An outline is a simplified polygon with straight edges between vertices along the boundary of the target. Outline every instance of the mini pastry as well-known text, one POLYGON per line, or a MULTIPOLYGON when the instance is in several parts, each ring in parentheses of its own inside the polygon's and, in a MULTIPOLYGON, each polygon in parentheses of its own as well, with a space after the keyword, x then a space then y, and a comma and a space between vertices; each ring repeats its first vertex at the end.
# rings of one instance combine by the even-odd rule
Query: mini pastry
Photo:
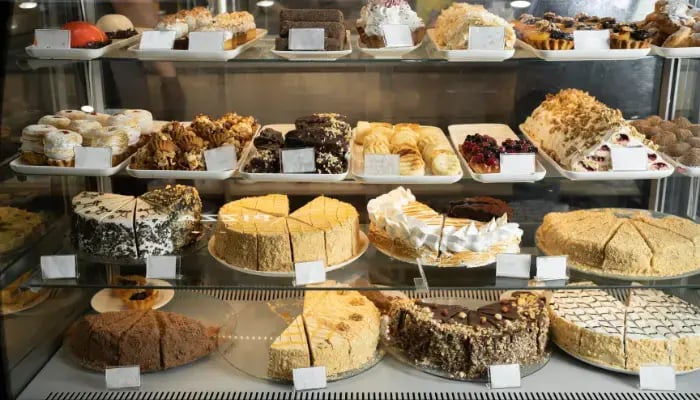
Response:
POLYGON ((472 170, 478 173, 495 173, 500 172, 500 154, 507 153, 537 153, 537 148, 527 141, 521 140, 508 139, 504 141, 499 145, 494 138, 487 135, 476 134, 467 136, 460 149, 465 159, 472 170))
POLYGON ((433 175, 438 175, 451 176, 458 175, 461 171, 460 163, 457 157, 454 153, 441 153, 432 159, 431 167, 431 171, 433 175))
POLYGON ((636 24, 617 24, 610 31, 610 49, 635 49, 650 48, 652 40, 651 35, 651 32, 644 29, 640 29, 636 24))
POLYGON ((126 16, 119 14, 106 14, 97 21, 96 26, 105 32, 105 33, 109 39, 124 39, 129 38, 138 34, 134 27, 133 23, 126 16))
POLYGON ((121 112, 124 115, 137 121, 139 127, 142 134, 148 134, 152 132, 153 128, 153 119, 152 115, 149 111, 140 109, 128 109, 121 112))
POLYGON ((134 288, 145 286, 148 283, 145 277, 138 275, 131 275, 121 276, 122 275, 112 278, 112 284, 116 286, 125 287, 123 288, 116 288, 110 289, 113 295, 122 299, 128 299, 133 293, 134 288))
POLYGON ((421 156, 418 152, 413 152, 411 153, 407 153, 400 156, 399 165, 399 171, 401 176, 425 176, 425 163, 421 156))
POLYGON ((59 129, 67 129, 72 120, 67 117, 56 115, 46 115, 39 119, 38 124, 43 125, 51 125, 59 129))
POLYGON ((62 30, 69 30, 71 33, 71 48, 77 48, 96 49, 101 48, 111 43, 111 41, 104 32, 94 25, 90 23, 82 21, 74 21, 66 24, 61 27, 62 30))
POLYGON ((238 11, 240 12, 223 13, 216 16, 212 24, 204 27, 199 27, 196 31, 221 31, 225 32, 224 50, 230 50, 246 43, 251 40, 255 39, 256 35, 256 27, 253 15, 245 11, 238 11))
POLYGON ((388 24, 394 24, 407 25, 411 32, 413 45, 417 45, 421 43, 425 35, 426 31, 425 25, 423 21, 410 6, 405 0, 368 0, 361 10, 361 18, 357 20, 356 27, 359 34, 360 41, 369 48, 381 48, 386 47, 382 26, 388 24))
POLYGON ((279 151, 278 149, 253 149, 254 152, 245 167, 245 172, 254 173, 281 173, 281 165, 279 151))
POLYGON ((52 166, 69 167, 74 166, 74 158, 75 156, 74 149, 82 144, 82 136, 76 132, 68 130, 57 130, 48 132, 44 138, 44 152, 47 158, 47 163, 52 166))
POLYGON ((435 24, 435 38, 438 46, 447 50, 464 49, 468 49, 469 33, 469 27, 473 25, 476 26, 490 26, 503 27, 505 31, 504 49, 513 49, 516 39, 515 32, 512 25, 502 18, 489 12, 481 5, 474 5, 463 3, 453 3, 450 7, 442 11, 438 17, 435 24))
POLYGON ((152 309, 158 299, 159 295, 159 290, 152 288, 147 288, 143 289, 133 289, 130 296, 122 299, 128 308, 134 310, 148 310, 152 309))
POLYGON ((81 120, 86 118, 86 113, 80 110, 60 110, 62 111, 58 111, 55 115, 67 118, 71 120, 81 120))
POLYGON ((85 119, 81 120, 73 120, 67 129, 78 133, 86 138, 89 138, 90 132, 94 130, 101 129, 102 125, 97 121, 85 119))
POLYGON ((118 113, 111 116, 107 121, 107 126, 127 126, 137 128, 141 132, 141 126, 139 120, 133 115, 127 115, 122 113, 118 113))
POLYGON ((368 143, 363 146, 363 152, 365 155, 370 154, 391 154, 390 145, 385 141, 373 141, 375 142, 368 143))
POLYGON ((365 137, 369 134, 373 132, 375 128, 381 127, 393 132, 393 128, 392 124, 387 123, 383 122, 374 122, 358 121, 357 127, 354 140, 356 144, 362 145, 365 137))
POLYGON ((92 147, 102 147, 111 148, 112 160, 112 165, 116 165, 125 159, 128 154, 127 153, 129 138, 125 131, 114 131, 110 134, 101 134, 93 136, 90 145, 92 147))
POLYGON ((29 125, 22 130, 21 139, 21 159, 26 163, 32 165, 46 165, 47 161, 46 154, 45 156, 43 142, 46 135, 51 132, 57 130, 57 128, 51 125, 39 124, 29 125))

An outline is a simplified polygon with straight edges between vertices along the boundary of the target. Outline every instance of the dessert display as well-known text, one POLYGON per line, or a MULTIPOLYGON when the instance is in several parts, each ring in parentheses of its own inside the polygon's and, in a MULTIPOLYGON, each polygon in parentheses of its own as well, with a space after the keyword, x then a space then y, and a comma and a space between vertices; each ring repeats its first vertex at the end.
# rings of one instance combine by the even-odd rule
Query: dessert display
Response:
POLYGON ((447 212, 445 213, 447 217, 454 218, 464 218, 484 222, 488 222, 493 219, 505 215, 511 220, 513 215, 513 210, 505 201, 487 196, 478 196, 476 197, 470 197, 460 200, 450 202, 447 212))
POLYGON ((277 194, 245 198, 225 204, 219 211, 217 226, 209 249, 215 256, 236 267, 260 271, 290 272, 294 270, 294 263, 323 260, 327 267, 342 263, 356 256, 359 250, 359 215, 352 205, 328 197, 320 196, 295 211, 290 213, 288 196, 277 194))
MULTIPOLYGON (((370 220, 369 239, 375 247, 399 259, 414 262, 418 259, 425 265, 436 265, 440 267, 466 266, 471 267, 486 265, 495 262, 497 253, 519 253, 519 245, 523 232, 517 223, 508 222, 508 210, 504 208, 504 213, 499 217, 489 219, 487 223, 479 220, 441 214, 417 200, 410 190, 400 187, 369 201, 367 208, 370 220)), ((461 215, 456 212, 451 215, 461 215)))
POLYGON ((647 171, 668 170, 673 168, 655 151, 657 146, 645 138, 637 129, 624 119, 620 110, 610 108, 586 92, 575 89, 564 89, 555 95, 549 94, 541 105, 537 107, 520 128, 536 146, 543 151, 565 170, 587 172, 612 171, 611 147, 636 147, 643 146, 647 152, 647 171))
POLYGON ((412 40, 414 45, 420 44, 425 36, 426 32, 426 28, 423 21, 410 6, 405 0, 368 0, 361 10, 361 17, 356 21, 356 26, 359 36, 360 42, 369 48, 381 48, 386 47, 382 25, 392 24, 393 25, 407 25, 411 31, 412 40))
POLYGON ((454 3, 446 9, 442 10, 435 23, 434 34, 434 40, 439 49, 450 50, 459 50, 468 49, 469 41, 469 26, 490 27, 503 27, 505 31, 504 49, 513 49, 516 39, 515 32, 512 25, 502 18, 489 12, 481 5, 474 5, 466 3, 454 3))
POLYGON ((61 28, 63 30, 68 30, 71 32, 70 37, 70 48, 95 49, 101 48, 110 44, 111 40, 104 31, 103 31, 95 25, 84 21, 75 21, 64 24, 61 28))
POLYGON ((150 310, 132 310, 88 315, 77 321, 69 330, 67 337, 67 346, 77 362, 88 368, 101 371, 108 367, 139 365, 142 372, 163 370, 187 364, 209 355, 217 346, 218 327, 209 327, 194 319, 175 313, 150 310))
POLYGON ((108 38, 112 40, 119 39, 126 39, 134 36, 138 34, 134 27, 133 23, 126 16, 119 14, 106 14, 99 18, 96 24, 96 26, 106 34, 108 38))
POLYGON ((399 171, 401 176, 423 176, 427 175, 442 176, 452 176, 461 174, 461 167, 458 158, 445 135, 439 128, 410 123, 390 124, 382 122, 370 122, 360 121, 357 126, 354 139, 356 159, 363 160, 365 155, 372 154, 394 154, 399 155, 399 171))
POLYGON ((547 346, 550 321, 546 308, 546 298, 530 292, 514 292, 511 296, 503 298, 498 302, 473 309, 456 305, 436 304, 420 300, 400 299, 391 301, 388 316, 388 334, 390 346, 398 349, 409 359, 419 366, 439 370, 456 379, 473 379, 485 377, 490 365, 515 363, 522 365, 544 363, 548 357, 547 346))
POLYGON ((159 290, 152 288, 145 288, 147 281, 143 276, 135 275, 130 275, 126 276, 118 276, 114 277, 112 283, 120 287, 112 289, 112 294, 116 297, 120 298, 129 309, 138 310, 147 310, 152 309, 159 297, 159 290))
POLYGON ((547 213, 542 224, 536 233, 537 245, 548 255, 568 255, 569 264, 583 271, 606 275, 668 277, 696 270, 700 265, 700 226, 690 220, 673 216, 654 217, 645 212, 610 209, 547 213))
POLYGON ((656 289, 630 289, 626 305, 603 290, 595 289, 554 291, 551 296, 549 309, 551 322, 552 340, 564 350, 594 364, 625 370, 636 371, 643 365, 672 365, 676 371, 686 371, 700 368, 700 308, 656 289))
POLYGON ((25 245, 30 237, 42 229, 43 223, 41 216, 38 214, 13 207, 5 206, 7 207, 0 207, 0 255, 9 253, 20 248, 25 245))
POLYGON ((474 134, 466 137, 460 148, 460 151, 470 168, 477 173, 496 173, 500 172, 500 154, 508 153, 512 154, 517 153, 537 153, 537 148, 526 140, 505 139, 500 145, 493 137, 488 135, 474 134))
POLYGON ((645 119, 631 121, 632 125, 649 140, 658 146, 658 150, 678 162, 686 166, 693 167, 700 166, 700 124, 692 124, 687 118, 679 117, 671 121, 666 121, 658 116, 651 116, 645 119))
POLYGON ((142 259, 149 255, 162 255, 175 254, 198 239, 202 233, 201 218, 202 204, 196 189, 190 186, 176 185, 150 191, 138 197, 96 192, 83 192, 72 198, 73 216, 73 240, 76 248, 85 254, 115 258, 142 259))
POLYGON ((135 169, 201 171, 206 170, 204 154, 205 150, 229 145, 234 146, 239 160, 245 146, 250 142, 260 126, 255 118, 251 116, 242 116, 232 112, 215 119, 205 114, 198 114, 190 124, 174 121, 167 124, 158 132, 154 133, 147 144, 140 148, 135 154, 130 163, 130 168, 135 169))
POLYGON ((253 15, 245 11, 240 11, 228 13, 222 13, 214 17, 209 10, 203 7, 196 7, 190 10, 182 10, 174 14, 163 16, 155 27, 156 30, 171 30, 176 32, 176 38, 173 49, 178 50, 187 50, 189 45, 188 36, 190 32, 213 31, 224 31, 224 50, 232 50, 256 38, 256 26, 253 15))
POLYGON ((22 284, 31 278, 33 271, 29 270, 0 291, 0 315, 6 315, 30 308, 41 302, 42 298, 45 298, 48 293, 48 289, 44 288, 37 289, 33 288, 22 287, 22 284))
POLYGON ((346 48, 346 43, 349 39, 346 32, 343 13, 339 10, 335 9, 282 9, 279 16, 280 22, 280 33, 275 42, 275 50, 280 51, 289 51, 289 29, 306 29, 313 28, 324 29, 324 51, 339 51, 346 48))
POLYGON ((700 9, 689 4, 685 1, 677 0, 660 0, 655 2, 654 11, 646 16, 644 20, 638 23, 642 27, 653 33, 652 37, 654 45, 673 48, 690 47, 700 47, 700 9))

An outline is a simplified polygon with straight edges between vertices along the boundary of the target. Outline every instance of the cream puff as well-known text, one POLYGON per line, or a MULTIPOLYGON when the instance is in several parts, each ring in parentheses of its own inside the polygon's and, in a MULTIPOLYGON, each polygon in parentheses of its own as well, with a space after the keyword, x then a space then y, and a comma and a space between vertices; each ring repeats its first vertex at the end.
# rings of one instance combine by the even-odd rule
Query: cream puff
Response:
POLYGON ((55 130, 46 134, 43 141, 44 145, 44 152, 47 158, 47 163, 53 166, 70 167, 75 165, 75 155, 74 148, 82 145, 82 137, 79 133, 68 130, 55 130))
POLYGON ((21 139, 21 159, 26 163, 32 165, 46 165, 47 161, 46 154, 45 156, 43 142, 46 135, 51 132, 59 130, 55 126, 46 124, 34 124, 26 127, 22 130, 21 139))
POLYGON ((67 129, 71 122, 71 119, 63 116, 55 115, 46 115, 39 119, 38 124, 43 125, 51 125, 59 129, 67 129))
POLYGON ((121 114, 134 119, 138 122, 139 127, 142 134, 147 134, 152 132, 153 128, 153 118, 151 112, 141 109, 127 109, 121 112, 121 114))

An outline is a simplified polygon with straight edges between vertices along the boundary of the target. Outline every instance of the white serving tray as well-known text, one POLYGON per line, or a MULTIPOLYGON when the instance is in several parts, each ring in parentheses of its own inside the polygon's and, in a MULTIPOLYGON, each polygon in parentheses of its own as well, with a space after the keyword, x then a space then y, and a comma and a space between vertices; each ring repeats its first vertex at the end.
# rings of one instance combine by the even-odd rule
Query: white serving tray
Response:
POLYGON ((457 151, 463 167, 470 175, 475 180, 484 183, 528 182, 532 182, 542 180, 546 174, 546 170, 538 160, 536 160, 536 171, 532 174, 514 174, 492 173, 477 173, 472 170, 464 158, 459 149, 467 136, 478 133, 490 136, 497 140, 498 144, 507 139, 519 139, 509 126, 502 124, 461 124, 448 126, 448 130, 450 138, 454 147, 457 151))
MULTIPOLYGON (((556 170, 563 176, 571 180, 585 180, 589 181, 598 180, 625 180, 648 179, 659 179, 667 177, 673 174, 675 169, 671 168, 665 170, 651 171, 609 171, 587 172, 578 172, 565 169, 555 161, 544 151, 541 148, 538 155, 544 159, 550 166, 556 170)), ((521 124, 520 129, 524 136, 534 144, 538 144, 530 137, 521 124)), ((657 152, 662 159, 672 167, 676 165, 657 152)))
POLYGON ((25 50, 29 56, 42 59, 80 60, 89 60, 98 58, 103 56, 109 52, 132 44, 140 40, 141 35, 140 33, 129 38, 113 40, 111 44, 98 49, 84 49, 80 48, 60 49, 46 49, 38 48, 34 45, 27 46, 25 50))
POLYGON ((459 50, 449 50, 441 48, 437 43, 434 37, 435 34, 434 29, 428 29, 427 34, 436 49, 438 55, 445 60, 452 62, 501 62, 512 57, 515 53, 515 49, 493 50, 471 50, 467 49, 459 50))
POLYGON ((174 170, 149 170, 133 169, 128 165, 126 169, 127 174, 133 177, 143 179, 166 179, 215 180, 224 180, 232 177, 235 173, 235 169, 223 171, 196 171, 174 170))
POLYGON ((669 160, 673 163, 672 164, 676 166, 676 171, 681 174, 690 177, 700 177, 700 166, 695 166, 693 167, 684 165, 679 162, 674 160, 669 160))
POLYGON ((673 48, 657 46, 652 46, 652 53, 661 57, 668 58, 700 58, 700 47, 695 47, 673 48))
POLYGON ((292 61, 333 61, 351 54, 352 52, 352 47, 350 35, 350 31, 346 31, 346 39, 347 47, 345 50, 335 51, 281 51, 277 50, 273 47, 270 52, 277 56, 292 61))
POLYGON ((226 61, 235 58, 253 45, 260 39, 267 35, 267 30, 263 29, 256 29, 256 37, 253 39, 231 50, 209 51, 176 50, 172 49, 140 49, 138 43, 129 48, 136 56, 139 60, 161 60, 184 61, 226 61))
POLYGON ((423 42, 420 43, 414 46, 406 47, 395 47, 373 48, 368 48, 362 43, 358 36, 357 42, 357 46, 361 53, 368 55, 377 59, 399 59, 417 49, 421 46, 423 42))
POLYGON ((568 50, 540 50, 523 41, 518 39, 517 43, 519 47, 529 51, 537 57, 549 61, 584 61, 607 60, 630 60, 642 58, 650 54, 651 48, 641 49, 612 49, 590 50, 578 50, 574 49, 568 50))
POLYGON ((351 159, 348 162, 348 169, 345 173, 337 174, 301 173, 256 173, 244 172, 244 168, 250 160, 250 156, 254 147, 253 142, 255 138, 262 130, 270 128, 280 132, 284 135, 295 128, 295 124, 271 124, 263 127, 253 138, 246 148, 245 155, 242 159, 239 165, 239 173, 242 178, 247 180, 261 182, 297 182, 301 183, 320 182, 336 182, 341 181, 347 178, 350 169, 351 159))
POLYGON ((110 168, 99 169, 91 168, 60 167, 56 166, 38 166, 26 164, 19 156, 10 163, 11 169, 17 173, 29 175, 42 175, 65 176, 90 176, 105 177, 114 175, 124 168, 130 161, 131 157, 126 157, 128 158, 119 164, 110 168))
MULTIPOLYGON (((124 303, 122 299, 114 295, 111 288, 105 288, 96 293, 91 300, 91 307, 96 311, 100 313, 111 312, 126 311, 131 309, 124 303)), ((152 308, 154 310, 160 309, 169 303, 174 297, 174 289, 158 289, 158 297, 152 308)), ((171 287, 172 285, 168 282, 163 280, 150 278, 147 283, 152 286, 165 287, 171 287)))

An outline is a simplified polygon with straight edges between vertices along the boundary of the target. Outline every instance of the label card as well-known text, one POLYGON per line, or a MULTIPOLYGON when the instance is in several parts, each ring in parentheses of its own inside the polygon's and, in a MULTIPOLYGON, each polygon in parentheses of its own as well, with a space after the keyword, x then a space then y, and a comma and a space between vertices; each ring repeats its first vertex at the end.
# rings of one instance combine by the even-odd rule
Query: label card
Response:
POLYGON ((325 263, 322 259, 318 261, 304 262, 295 263, 295 280, 294 284, 297 286, 306 285, 308 284, 325 282, 326 278, 326 272, 325 263))
POLYGON ((468 50, 505 50, 505 31, 504 27, 492 27, 470 26, 469 31, 468 50))
POLYGON ((528 279, 530 278, 531 254, 497 254, 496 263, 496 277, 504 277, 528 279))
POLYGON ((141 41, 140 39, 139 49, 143 50, 146 49, 153 49, 168 50, 172 49, 174 42, 176 38, 176 31, 165 31, 151 30, 142 32, 141 41))
POLYGON ((78 277, 77 270, 76 259, 76 255, 54 255, 52 256, 43 256, 40 258, 40 262, 43 280, 56 279, 74 279, 78 277))
POLYGON ((640 368, 639 375, 640 381, 639 388, 643 390, 670 391, 676 390, 676 376, 674 366, 661 366, 651 365, 647 366, 643 365, 640 368))
POLYGON ((489 381, 491 389, 518 388, 521 386, 521 381, 520 364, 505 364, 501 365, 489 365, 489 381))
POLYGON ((610 49, 609 38, 610 34, 609 30, 578 30, 573 32, 574 44, 574 50, 606 50, 610 49))
POLYGON ((388 155, 372 154, 364 155, 364 174, 370 176, 400 176, 400 156, 395 154, 388 155))
POLYGON ((294 388, 296 391, 317 389, 322 389, 327 386, 326 375, 326 369, 323 365, 319 367, 298 368, 292 369, 293 377, 294 388))
POLYGON ((527 174, 535 174, 535 161, 536 153, 500 153, 500 174, 512 174, 516 175, 527 174))
POLYGON ((394 47, 411 47, 414 45, 411 31, 409 26, 404 24, 385 24, 380 26, 383 32, 385 44, 387 48, 394 47))
POLYGON ((236 168, 237 161, 236 150, 235 146, 231 145, 228 145, 204 151, 205 162, 207 171, 223 171, 232 170, 236 168))
POLYGON ((282 168, 283 173, 301 173, 316 172, 315 155, 315 148, 302 148, 300 149, 290 149, 282 150, 281 154, 282 168))
POLYGON ((221 51, 224 49, 225 33, 222 31, 209 31, 205 32, 190 32, 188 35, 189 41, 188 50, 199 51, 221 51))
POLYGON ((611 147, 611 153, 612 169, 615 171, 643 171, 647 170, 647 153, 645 148, 641 146, 635 147, 611 147))
POLYGON ((140 368, 137 364, 136 366, 112 367, 105 368, 105 378, 106 388, 110 390, 133 388, 138 388, 141 386, 140 375, 140 368))
POLYGON ((567 269, 567 256, 543 256, 541 257, 537 257, 536 262, 536 275, 535 279, 542 281, 543 280, 568 280, 567 269))
POLYGON ((107 147, 84 147, 80 146, 75 148, 75 168, 107 169, 112 167, 112 149, 107 147))
POLYGON ((179 257, 177 256, 152 255, 147 257, 146 262, 146 278, 167 279, 178 279, 178 265, 179 257))
POLYGON ((70 30, 48 29, 35 29, 36 48, 49 49, 70 49, 71 34, 70 30))
POLYGON ((289 50, 314 51, 325 51, 325 30, 322 28, 291 28, 289 31, 289 50))
POLYGON ((414 278, 414 282, 416 293, 429 293, 429 287, 427 278, 423 269, 422 263, 420 258, 416 258, 416 262, 420 276, 419 278, 414 278))

